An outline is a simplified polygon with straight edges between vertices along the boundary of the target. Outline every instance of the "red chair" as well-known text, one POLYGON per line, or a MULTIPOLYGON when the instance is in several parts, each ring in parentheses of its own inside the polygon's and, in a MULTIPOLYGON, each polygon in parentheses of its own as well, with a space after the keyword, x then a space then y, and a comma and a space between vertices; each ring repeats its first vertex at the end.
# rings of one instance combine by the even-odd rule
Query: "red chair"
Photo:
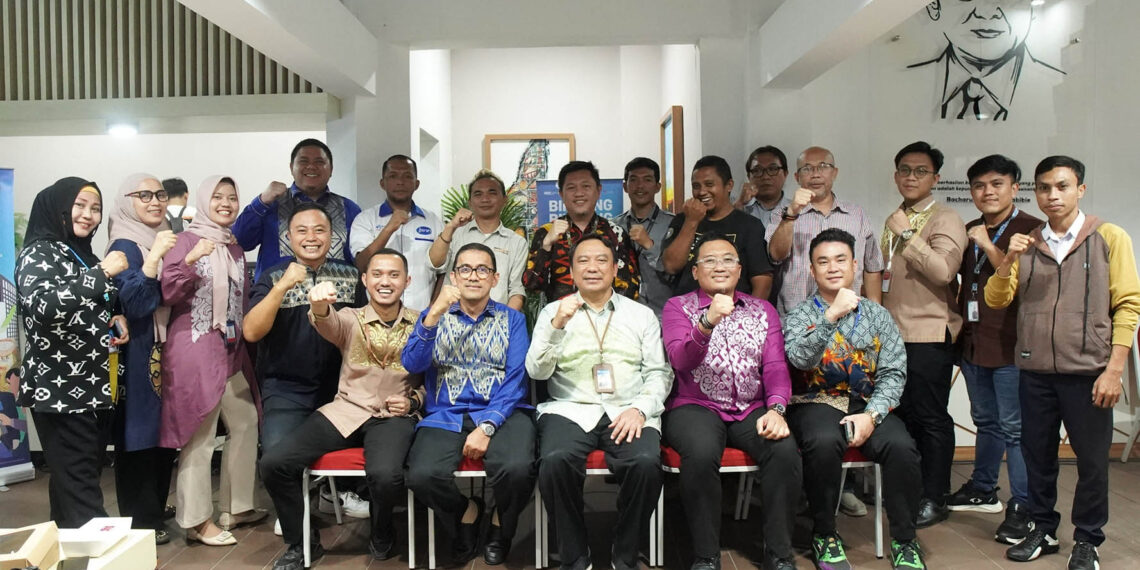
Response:
MULTIPOLYGON (((841 479, 839 487, 842 493, 848 468, 874 468, 875 484, 875 551, 877 558, 884 558, 883 529, 883 507, 881 466, 865 457, 859 448, 847 448, 843 458, 841 479)), ((837 502, 836 515, 839 511, 839 506, 837 502)))
MULTIPOLYGON (((327 478, 329 482, 337 523, 342 524, 343 520, 341 507, 335 483, 335 476, 354 476, 361 477, 365 475, 364 466, 364 448, 349 448, 327 453, 318 459, 303 472, 302 483, 304 512, 303 517, 303 543, 305 563, 307 568, 311 563, 310 540, 311 527, 310 516, 310 477, 327 478)), ((409 536, 409 545, 413 541, 409 536)))
MULTIPOLYGON (((486 477, 483 460, 474 460, 464 457, 457 469, 453 472, 453 476, 459 478, 471 478, 486 477)), ((409 568, 415 568, 415 543, 414 538, 415 534, 414 493, 409 487, 408 492, 408 505, 409 561, 409 568)), ((436 569, 435 542, 435 527, 434 510, 428 507, 427 511, 428 523, 428 569, 432 570, 436 569)))

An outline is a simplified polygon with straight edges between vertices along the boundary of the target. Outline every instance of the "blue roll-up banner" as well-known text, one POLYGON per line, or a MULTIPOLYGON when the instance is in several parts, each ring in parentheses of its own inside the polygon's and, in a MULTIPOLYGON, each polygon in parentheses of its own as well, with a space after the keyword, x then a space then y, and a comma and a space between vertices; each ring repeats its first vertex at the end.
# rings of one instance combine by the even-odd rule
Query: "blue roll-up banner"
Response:
MULTIPOLYGON (((538 180, 536 186, 537 225, 541 226, 566 213, 565 206, 559 194, 556 180, 538 180)), ((595 208, 597 214, 607 219, 611 219, 621 214, 623 205, 623 192, 622 179, 603 179, 600 196, 595 208)))
POLYGON ((31 463, 28 426, 29 422, 27 410, 20 408, 16 405, 16 395, 19 389, 20 348, 19 343, 17 311, 17 294, 14 275, 16 259, 13 170, 0 168, 0 371, 3 375, 0 379, 0 485, 33 479, 35 472, 31 463))

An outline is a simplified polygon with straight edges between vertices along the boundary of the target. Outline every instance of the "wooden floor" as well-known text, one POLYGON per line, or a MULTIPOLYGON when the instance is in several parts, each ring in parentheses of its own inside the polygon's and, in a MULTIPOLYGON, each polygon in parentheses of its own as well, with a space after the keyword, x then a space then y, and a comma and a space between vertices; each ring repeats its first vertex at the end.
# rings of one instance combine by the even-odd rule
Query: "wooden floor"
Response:
MULTIPOLYGON (((1040 570, 1065 567, 1072 544, 1067 512, 1071 503, 1076 476, 1075 465, 1062 465, 1059 495, 1064 522, 1060 530, 1062 554, 1047 556, 1029 565, 1010 562, 1004 558, 1005 547, 991 540, 995 529, 1003 515, 954 513, 948 522, 918 532, 931 568, 945 569, 1015 568, 1040 570)), ((232 547, 210 547, 196 543, 187 546, 183 532, 171 522, 172 542, 158 548, 160 569, 212 569, 235 570, 271 567, 274 559, 284 550, 281 539, 272 534, 272 516, 263 524, 234 531, 240 543, 232 547)), ((1103 568, 1140 568, 1140 462, 1122 463, 1111 461, 1110 521, 1105 530, 1109 540, 1099 549, 1103 568)), ((314 566, 321 568, 407 568, 405 548, 398 557, 384 562, 372 562, 367 549, 368 522, 354 518, 338 526, 329 514, 322 519, 322 539, 328 554, 314 566)), ((731 504, 736 487, 736 476, 725 476, 725 514, 722 532, 723 568, 756 569, 763 550, 759 521, 760 507, 753 507, 750 520, 733 522, 731 504)), ((600 477, 590 477, 587 484, 587 514, 595 568, 609 568, 609 546, 606 541, 615 519, 616 486, 605 484, 600 477)), ((17 484, 0 495, 0 527, 20 526, 44 520, 48 517, 46 474, 33 481, 17 484)), ((687 569, 692 559, 674 475, 666 475, 666 569, 687 569)), ((888 560, 875 560, 873 540, 873 515, 857 518, 839 515, 839 529, 847 544, 849 558, 856 568, 890 568, 888 560)), ((533 506, 525 511, 507 564, 501 568, 534 568, 533 506)), ((797 568, 814 568, 806 547, 810 534, 809 519, 799 517, 793 541, 804 548, 797 552, 797 568)), ((417 515, 418 567, 426 568, 426 524, 422 506, 417 515)), ((109 513, 117 513, 112 474, 105 469, 102 480, 109 513)), ((969 476, 969 464, 954 465, 954 489, 969 476)), ((406 538, 406 525, 401 517, 398 527, 401 539, 406 538)), ((486 568, 480 557, 469 567, 486 568)), ((447 552, 447 544, 438 544, 440 554, 447 552)), ((269 506, 269 500, 261 490, 262 504, 269 506)))

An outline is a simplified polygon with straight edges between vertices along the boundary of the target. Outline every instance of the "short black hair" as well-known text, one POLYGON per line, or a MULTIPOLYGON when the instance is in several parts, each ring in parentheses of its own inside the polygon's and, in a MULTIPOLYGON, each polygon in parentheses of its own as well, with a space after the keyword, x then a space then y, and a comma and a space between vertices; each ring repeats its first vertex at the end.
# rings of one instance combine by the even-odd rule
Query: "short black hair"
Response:
POLYGON ((492 269, 497 273, 497 259, 492 249, 482 243, 472 242, 464 245, 457 250, 452 267, 453 272, 456 269, 460 255, 467 251, 477 251, 485 253, 490 257, 492 269))
POLYGON ((573 266, 575 255, 578 248, 582 243, 593 240, 601 241, 611 253, 613 263, 617 264, 617 252, 615 246, 608 239, 601 235, 597 234, 586 234, 581 237, 571 248, 568 255, 572 267, 573 266))
POLYGON ((814 258, 814 251, 819 244, 831 242, 837 242, 846 244, 854 256, 855 239, 853 235, 841 229, 835 228, 829 228, 822 231, 810 242, 809 251, 809 264, 814 258))
POLYGON ((629 161, 625 166, 623 176, 623 180, 628 179, 630 172, 637 169, 646 168, 652 171, 656 182, 660 182, 661 179, 660 168, 657 162, 647 157, 637 157, 629 161))
POLYGON ((331 217, 328 212, 323 206, 316 202, 302 202, 297 205, 288 217, 286 227, 291 227, 291 223, 295 216, 302 212, 315 210, 318 211, 325 216, 331 227, 331 217))
POLYGON ((904 146, 895 156, 894 163, 897 170, 901 161, 905 155, 914 153, 925 154, 929 157, 934 167, 934 173, 939 173, 944 163, 944 156, 942 152, 935 148, 925 141, 917 141, 904 146))
POLYGON ((408 274, 408 262, 406 257, 400 251, 386 247, 378 250, 371 255, 368 262, 365 267, 366 271, 362 272, 362 275, 367 273, 367 268, 375 257, 381 255, 392 255, 398 257, 403 263, 405 274, 408 274))
POLYGON ((601 183, 599 172, 595 165, 590 161, 583 161, 575 160, 569 162, 560 169, 558 176, 558 188, 560 192, 568 174, 580 171, 588 171, 600 189, 601 183))
POLYGON ((467 185, 467 191, 469 199, 470 199, 471 190, 475 183, 481 180, 491 180, 497 183, 500 188, 500 192, 505 196, 507 192, 504 181, 499 176, 489 169, 480 169, 473 178, 467 185))
POLYGON ((714 155, 706 155, 698 160, 693 167, 693 173, 700 169, 709 167, 714 168, 721 179, 722 184, 727 184, 732 178, 730 167, 727 161, 722 157, 714 155))
POLYGON ((1001 175, 1010 176, 1013 183, 1018 183, 1021 177, 1021 170, 1019 166, 1016 162, 1009 158, 999 154, 993 154, 982 158, 971 165, 967 171, 967 179, 971 182, 976 178, 991 172, 1001 175))
POLYGON ((1083 184, 1085 172, 1085 165, 1080 161, 1072 157, 1061 155, 1054 155, 1044 159, 1037 165, 1034 175, 1035 180, 1039 176, 1053 169, 1063 167, 1071 169, 1077 177, 1077 184, 1083 184))
POLYGON ((330 148, 323 142, 314 138, 306 138, 296 144, 292 151, 290 161, 291 165, 301 149, 307 147, 318 147, 323 151, 328 159, 330 167, 333 165, 333 155, 330 148))
POLYGON ((185 181, 177 176, 160 181, 162 186, 170 198, 179 198, 188 194, 188 187, 185 181))
POLYGON ((718 232, 711 232, 702 235, 696 243, 696 246, 693 251, 698 254, 703 245, 715 241, 724 241, 729 243, 737 253, 739 256, 739 250, 734 241, 725 234, 718 232))
POLYGON ((400 154, 394 154, 389 157, 383 162, 381 175, 384 176, 389 169, 389 163, 394 160, 408 160, 412 165, 413 174, 418 178, 418 166, 415 160, 406 155, 400 154))
POLYGON ((746 175, 750 174, 752 162, 761 154, 771 154, 777 158, 782 169, 786 172, 788 171, 786 155, 777 147, 769 145, 765 145, 757 148, 751 152, 746 160, 745 167, 745 171, 746 175))

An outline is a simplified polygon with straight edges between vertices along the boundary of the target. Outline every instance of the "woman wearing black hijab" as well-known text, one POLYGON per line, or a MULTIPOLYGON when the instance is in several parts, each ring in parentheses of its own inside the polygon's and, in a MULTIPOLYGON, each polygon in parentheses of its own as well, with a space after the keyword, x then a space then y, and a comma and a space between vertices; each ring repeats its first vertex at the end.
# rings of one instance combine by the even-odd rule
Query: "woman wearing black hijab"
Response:
POLYGON ((102 262, 91 250, 91 239, 102 220, 102 198, 96 184, 77 177, 64 178, 37 194, 30 213, 25 241, 16 264, 16 278, 23 325, 28 344, 21 373, 20 405, 30 408, 50 472, 49 493, 51 518, 62 528, 75 528, 98 516, 106 516, 100 484, 102 460, 109 430, 115 382, 120 371, 114 350, 127 341, 126 320, 121 316, 112 317, 117 294, 112 278, 128 266, 124 254, 112 251, 102 262))

